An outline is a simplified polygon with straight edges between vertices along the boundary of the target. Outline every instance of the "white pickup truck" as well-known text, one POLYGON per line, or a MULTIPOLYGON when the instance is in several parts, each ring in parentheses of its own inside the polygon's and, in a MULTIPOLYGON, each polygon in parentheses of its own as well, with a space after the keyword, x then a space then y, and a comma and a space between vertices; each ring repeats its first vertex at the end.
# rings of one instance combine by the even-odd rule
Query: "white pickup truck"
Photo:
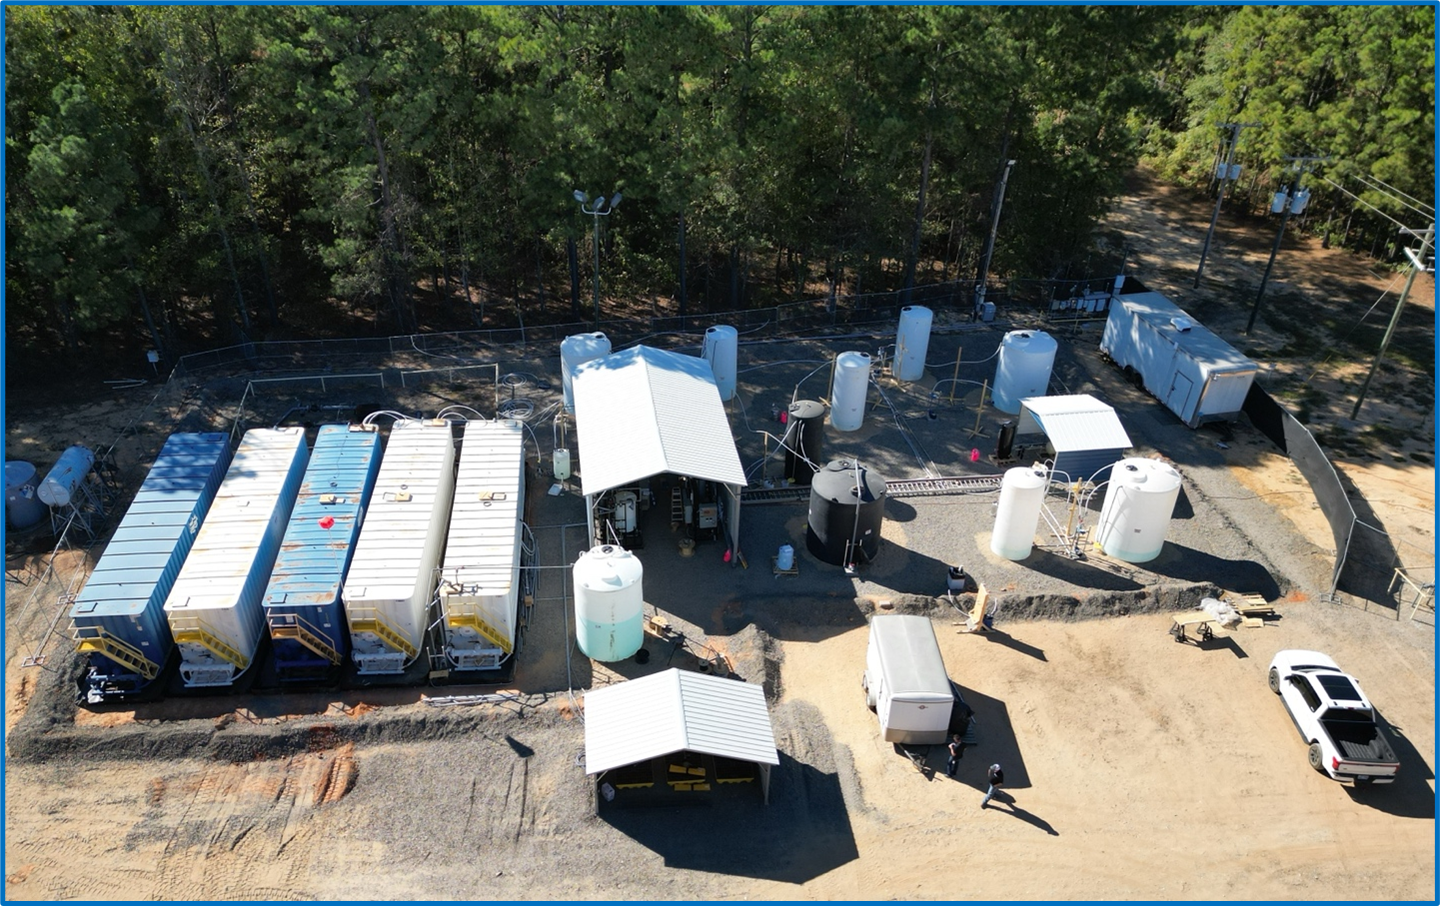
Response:
POLYGON ((1278 652, 1272 661, 1268 673, 1269 688, 1280 696, 1303 739, 1309 743, 1309 762, 1312 767, 1336 780, 1352 782, 1357 785, 1393 782, 1399 768, 1397 757, 1375 720, 1373 708, 1353 677, 1341 671, 1335 661, 1322 653, 1306 650, 1289 649, 1278 652))

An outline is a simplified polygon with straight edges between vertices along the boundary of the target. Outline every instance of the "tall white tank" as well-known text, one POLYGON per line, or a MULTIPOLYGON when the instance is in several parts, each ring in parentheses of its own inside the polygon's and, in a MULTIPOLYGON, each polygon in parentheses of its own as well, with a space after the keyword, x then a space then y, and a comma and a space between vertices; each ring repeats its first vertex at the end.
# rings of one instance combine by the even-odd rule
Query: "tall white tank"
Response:
POLYGON ((1147 562, 1160 555, 1181 484, 1181 476, 1173 467, 1157 460, 1128 457, 1113 466, 1094 540, 1106 554, 1133 563, 1147 562))
POLYGON ((94 462, 94 454, 90 449, 82 445, 74 445, 66 450, 51 469, 37 489, 37 495, 41 501, 52 507, 64 507, 70 504, 73 495, 89 474, 94 462))
POLYGON ((992 391, 993 404, 1000 410, 1012 414, 1019 414, 1023 398, 1046 395, 1057 347, 1055 339, 1043 331, 1018 330, 1006 333, 1001 343, 992 391))
POLYGON ((722 402, 730 400, 735 393, 737 370, 737 351, 738 345, 737 332, 734 327, 722 325, 710 327, 705 335, 701 356, 711 364, 722 402))
POLYGON ((598 331, 568 336, 560 343, 564 409, 569 412, 574 412, 573 391, 573 380, 575 372, 581 364, 611 354, 611 343, 606 334, 598 331))
POLYGON ((863 422, 869 382, 871 359, 867 353, 848 351, 839 354, 836 359, 831 391, 831 406, 830 417, 831 425, 838 431, 853 431, 859 429, 863 422))
POLYGON ((1046 471, 1024 467, 1008 469, 1003 477, 990 549, 998 555, 1017 562, 1030 556, 1048 482, 1046 471))
POLYGON ((897 332, 896 349, 892 371, 897 380, 916 381, 923 377, 933 317, 932 310, 922 306, 906 306, 901 311, 897 332))
POLYGON ((642 564, 633 554, 615 545, 596 546, 580 556, 572 570, 575 592, 577 642, 582 652, 593 659, 604 662, 620 661, 635 654, 643 643, 643 617, 642 564))

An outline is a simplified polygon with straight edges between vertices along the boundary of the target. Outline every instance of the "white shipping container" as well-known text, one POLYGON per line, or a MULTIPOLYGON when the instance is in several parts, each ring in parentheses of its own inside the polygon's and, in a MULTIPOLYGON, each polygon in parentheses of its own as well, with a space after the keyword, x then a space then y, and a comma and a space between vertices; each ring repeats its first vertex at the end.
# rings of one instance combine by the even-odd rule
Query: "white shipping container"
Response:
POLYGON ((889 614, 875 616, 871 620, 863 684, 868 704, 877 713, 884 742, 920 745, 942 743, 947 740, 954 701, 954 695, 933 628, 928 616, 889 614))
POLYGON ((267 634, 261 600, 309 459, 302 427, 279 429, 253 429, 246 432, 163 607, 181 657, 180 673, 187 687, 227 686, 252 665, 262 635, 267 634))
POLYGON ((361 674, 400 673, 415 660, 423 647, 429 605, 435 588, 435 568, 439 565, 453 495, 455 450, 450 424, 444 420, 408 420, 397 422, 391 430, 365 519, 341 592, 352 641, 352 658, 361 674))
POLYGON ((1111 306, 1100 346, 1120 367, 1134 369, 1140 376, 1144 387, 1193 429, 1207 422, 1232 420, 1240 413, 1259 366, 1157 292, 1147 292, 1117 296, 1111 306))
POLYGON ((447 658, 456 669, 484 669, 496 667, 513 652, 518 625, 525 467, 523 427, 515 420, 492 422, 472 421, 465 426, 440 585, 440 600, 447 658))

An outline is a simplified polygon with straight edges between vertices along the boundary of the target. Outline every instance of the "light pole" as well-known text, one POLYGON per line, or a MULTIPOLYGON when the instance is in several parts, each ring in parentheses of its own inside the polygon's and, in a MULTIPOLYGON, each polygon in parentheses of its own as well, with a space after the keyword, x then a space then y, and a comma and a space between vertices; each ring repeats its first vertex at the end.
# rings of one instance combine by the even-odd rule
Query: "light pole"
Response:
POLYGON ((599 218, 610 214, 618 206, 623 196, 617 191, 609 201, 602 195, 592 200, 585 192, 577 189, 573 192, 573 196, 579 204, 583 213, 591 215, 594 219, 593 235, 594 259, 594 301, 595 325, 598 329, 600 321, 599 232, 599 218))
POLYGON ((988 272, 998 229, 999 216, 1003 205, 1009 173, 1017 161, 1012 159, 1007 161, 998 190, 990 229, 982 259, 981 273, 976 292, 975 305, 971 320, 977 319, 981 314, 985 301, 988 272))
POLYGON ((1330 160, 1330 158, 1310 157, 1289 157, 1284 160, 1298 162, 1300 166, 1299 171, 1292 183, 1275 194, 1271 213, 1283 213, 1282 220, 1244 332, 1248 337, 1256 320, 1274 262, 1280 248, 1286 226, 1291 215, 1302 213, 1310 197, 1309 190, 1301 188, 1301 183, 1311 164, 1330 160))
POLYGON ((1258 123, 1226 123, 1223 127, 1232 130, 1225 162, 1219 166, 1220 188, 1216 204, 1199 260, 1194 283, 1195 288, 1199 288, 1208 251, 1228 187, 1239 176, 1239 167, 1233 164, 1234 156, 1240 133, 1243 128, 1258 126, 1258 123))
POLYGON ((1423 235, 1413 230, 1403 230, 1408 234, 1421 236, 1422 242, 1419 254, 1408 248, 1404 251, 1414 264, 1409 273, 1395 310, 1385 332, 1378 352, 1370 370, 1361 387, 1350 417, 1353 420, 1357 419, 1370 385, 1378 369, 1400 319, 1401 313, 1405 305, 1416 275, 1420 271, 1434 273, 1433 262, 1427 266, 1426 259, 1430 253, 1434 240, 1435 226, 1433 222, 1423 235))

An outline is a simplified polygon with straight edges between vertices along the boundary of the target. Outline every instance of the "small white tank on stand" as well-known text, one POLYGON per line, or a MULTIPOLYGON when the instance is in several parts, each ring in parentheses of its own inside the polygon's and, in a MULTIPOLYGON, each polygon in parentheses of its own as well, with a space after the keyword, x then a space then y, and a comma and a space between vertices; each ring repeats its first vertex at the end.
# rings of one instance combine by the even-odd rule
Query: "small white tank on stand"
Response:
POLYGON ((1106 554, 1131 563, 1144 563, 1160 555, 1181 485, 1181 476, 1173 467, 1161 461, 1141 458, 1127 458, 1113 465, 1094 539, 1106 554))
POLYGON ((1045 471, 1026 467, 1008 469, 1002 479, 1001 489, 990 547, 995 554, 1018 561, 1030 556, 1048 482, 1045 471))
POLYGON ((79 488, 85 481, 94 463, 94 454, 90 449, 82 445, 75 445, 70 447, 63 453, 38 487, 37 494, 42 502, 52 507, 61 508, 70 505, 79 488))
POLYGON ((734 327, 721 325, 709 328, 706 332, 702 349, 702 355, 711 365, 722 402, 729 401, 733 396, 736 388, 737 366, 737 349, 738 345, 737 332, 734 327))
POLYGON ((869 382, 871 359, 867 353, 853 351, 839 353, 836 359, 831 391, 831 406, 830 417, 831 425, 838 431, 847 432, 859 429, 863 422, 869 382))
POLYGON ((916 381, 923 378, 933 316, 931 310, 922 306, 906 306, 901 311, 897 332, 896 349, 892 372, 896 379, 904 381, 916 381))

